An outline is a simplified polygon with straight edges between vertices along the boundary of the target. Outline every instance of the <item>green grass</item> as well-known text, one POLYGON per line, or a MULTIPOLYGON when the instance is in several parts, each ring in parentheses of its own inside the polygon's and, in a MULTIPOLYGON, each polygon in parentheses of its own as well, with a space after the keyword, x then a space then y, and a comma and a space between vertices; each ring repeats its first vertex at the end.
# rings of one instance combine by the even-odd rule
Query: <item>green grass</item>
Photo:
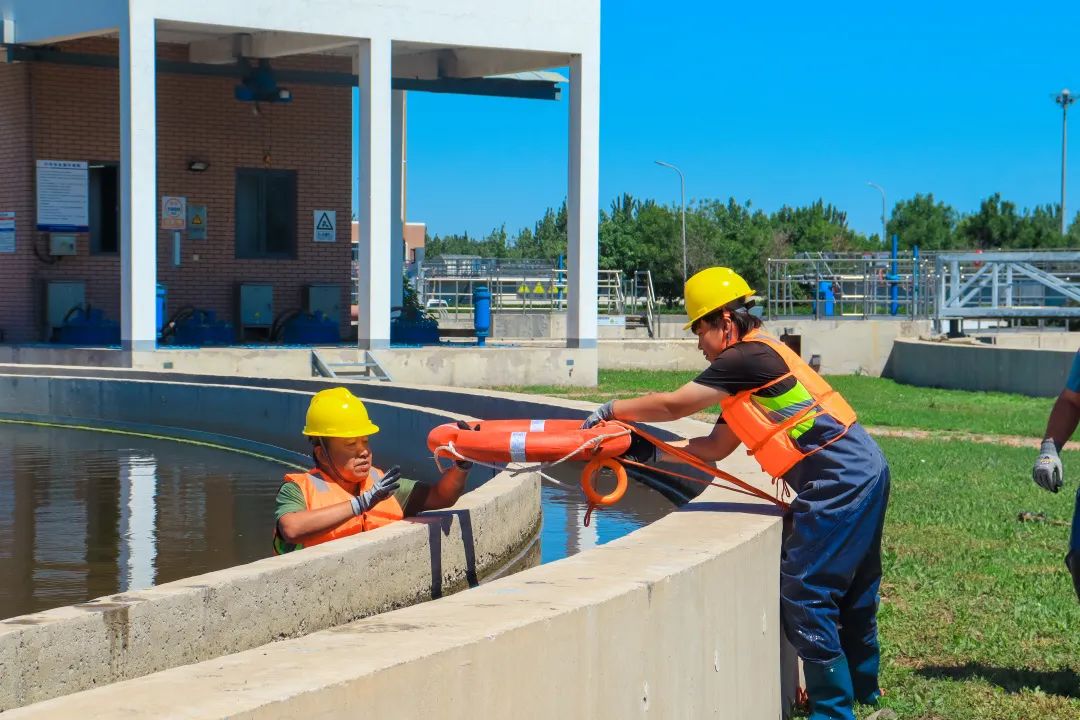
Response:
MULTIPOLYGON (((904 386, 888 379, 849 375, 828 377, 829 381, 854 407, 864 425, 1035 437, 1042 436, 1053 400, 1000 393, 983 393, 904 386)), ((627 398, 651 392, 674 390, 697 376, 697 372, 669 371, 600 370, 597 388, 571 388, 551 386, 505 387, 499 389, 577 399, 600 403, 613 398, 627 398)), ((720 408, 712 407, 703 412, 714 416, 720 408)))
POLYGON ((850 376, 831 376, 827 379, 854 407, 864 425, 897 427, 977 433, 1041 437, 1054 401, 1049 398, 1034 398, 1003 393, 932 389, 905 385, 883 378, 850 376))
MULTIPOLYGON (((1030 482, 1030 451, 980 444, 886 438, 880 441, 894 475, 885 535, 883 600, 880 618, 884 652, 882 683, 888 695, 887 703, 904 719, 1003 720, 1038 718, 1080 719, 1080 609, 1062 560, 1067 548, 1072 493, 1050 495, 1030 482), (1020 511, 1044 512, 1050 522, 1018 522, 1020 511)), ((1080 453, 1071 453, 1073 463, 1080 462, 1080 453)))

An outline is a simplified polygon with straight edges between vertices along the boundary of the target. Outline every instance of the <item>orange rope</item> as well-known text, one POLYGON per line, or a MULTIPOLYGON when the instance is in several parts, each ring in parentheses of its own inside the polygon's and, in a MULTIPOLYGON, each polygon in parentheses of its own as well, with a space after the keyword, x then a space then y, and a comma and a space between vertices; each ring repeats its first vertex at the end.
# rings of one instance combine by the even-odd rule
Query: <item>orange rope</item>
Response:
POLYGON ((777 485, 779 479, 773 478, 773 484, 777 486, 777 495, 774 496, 749 484, 742 480, 703 461, 685 450, 673 446, 636 426, 618 421, 611 421, 607 424, 619 425, 639 435, 665 453, 700 471, 736 486, 736 488, 731 488, 712 481, 706 481, 652 466, 648 466, 625 458, 617 458, 621 462, 650 469, 701 484, 719 487, 751 495, 771 502, 786 510, 789 505, 782 498, 787 496, 786 486, 777 485))

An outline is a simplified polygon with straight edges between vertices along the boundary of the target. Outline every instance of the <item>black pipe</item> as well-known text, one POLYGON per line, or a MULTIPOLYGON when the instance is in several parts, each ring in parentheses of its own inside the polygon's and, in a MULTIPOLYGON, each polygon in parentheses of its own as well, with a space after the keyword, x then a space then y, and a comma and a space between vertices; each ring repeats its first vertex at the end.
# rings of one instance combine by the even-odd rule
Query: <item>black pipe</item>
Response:
MULTIPOLYGON (((545 100, 559 100, 562 92, 557 83, 538 80, 520 80, 509 78, 442 78, 438 79, 392 78, 392 89, 413 91, 545 100)), ((8 44, 0 44, 7 52, 9 62, 37 62, 109 69, 119 69, 118 56, 83 53, 72 53, 48 47, 37 47, 8 44)), ((242 79, 250 74, 251 66, 243 60, 230 64, 220 65, 157 59, 156 66, 159 73, 242 79)), ((351 73, 289 69, 275 69, 274 74, 281 82, 305 85, 336 87, 359 87, 359 76, 351 73)))

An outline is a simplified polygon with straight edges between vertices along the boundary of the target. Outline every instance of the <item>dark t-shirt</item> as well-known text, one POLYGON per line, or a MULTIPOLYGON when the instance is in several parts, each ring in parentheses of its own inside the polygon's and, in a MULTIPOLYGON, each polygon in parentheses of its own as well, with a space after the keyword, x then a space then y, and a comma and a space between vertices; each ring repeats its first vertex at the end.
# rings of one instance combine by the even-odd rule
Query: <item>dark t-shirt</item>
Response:
MULTIPOLYGON (((775 350, 762 342, 740 342, 724 350, 708 368, 693 381, 707 387, 723 390, 732 395, 768 384, 788 373, 787 365, 775 350)), ((783 394, 795 386, 795 379, 790 377, 756 394, 766 397, 775 397, 783 394)), ((722 416, 717 422, 723 422, 722 416)))

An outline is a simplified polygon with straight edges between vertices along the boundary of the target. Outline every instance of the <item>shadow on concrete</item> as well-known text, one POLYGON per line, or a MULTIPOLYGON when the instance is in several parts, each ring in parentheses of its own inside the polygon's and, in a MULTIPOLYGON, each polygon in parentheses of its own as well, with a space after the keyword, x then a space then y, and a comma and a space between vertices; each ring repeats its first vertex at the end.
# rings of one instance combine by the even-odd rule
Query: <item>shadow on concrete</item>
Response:
POLYGON ((431 599, 437 599, 444 595, 444 576, 442 562, 443 538, 450 536, 455 520, 460 526, 465 558, 465 578, 469 588, 479 585, 476 562, 475 541, 470 513, 466 510, 442 510, 440 511, 429 511, 417 519, 425 522, 428 528, 429 538, 431 577, 431 599))
POLYGON ((781 509, 774 505, 768 505, 756 503, 730 502, 696 502, 684 506, 679 509, 680 512, 722 512, 781 517, 783 513, 781 509))
POLYGON ((1065 669, 1054 671, 1038 671, 1025 669, 993 667, 977 663, 969 663, 958 666, 927 666, 916 670, 916 674, 927 678, 959 681, 975 679, 982 679, 1014 694, 1026 690, 1038 689, 1045 693, 1068 698, 1080 698, 1080 677, 1074 669, 1065 669))

